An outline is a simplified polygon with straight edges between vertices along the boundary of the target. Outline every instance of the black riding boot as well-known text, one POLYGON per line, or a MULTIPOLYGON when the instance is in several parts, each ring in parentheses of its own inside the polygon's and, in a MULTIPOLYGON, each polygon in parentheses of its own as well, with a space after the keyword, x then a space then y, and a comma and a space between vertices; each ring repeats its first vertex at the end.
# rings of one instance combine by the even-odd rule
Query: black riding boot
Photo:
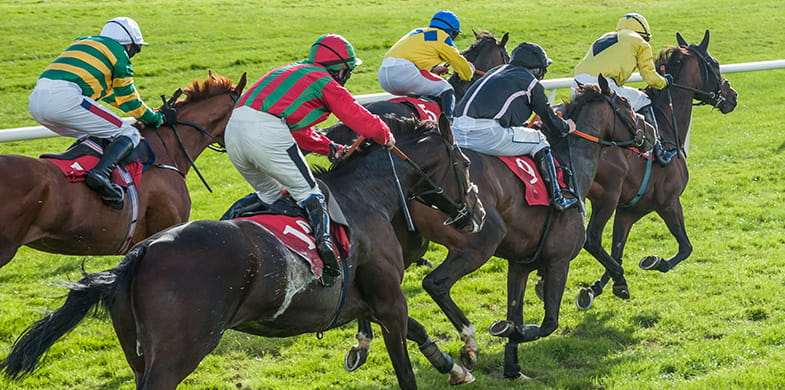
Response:
POLYGON ((639 111, 644 115, 644 119, 652 125, 655 131, 655 143, 653 146, 653 150, 657 163, 662 167, 666 167, 678 152, 677 150, 666 151, 662 145, 659 134, 657 122, 650 104, 639 111))
POLYGON ((323 196, 314 195, 308 198, 303 204, 305 210, 316 239, 317 250, 324 264, 323 275, 321 282, 324 286, 329 287, 333 285, 337 277, 341 275, 341 271, 338 262, 335 246, 331 238, 329 228, 330 224, 330 220, 324 200, 323 196))
POLYGON ((260 200, 256 193, 252 193, 236 201, 224 214, 219 220, 225 220, 237 218, 246 215, 253 215, 270 209, 270 205, 260 200))
POLYGON ((112 182, 112 173, 117 164, 131 153, 134 147, 131 139, 125 136, 120 136, 111 142, 108 146, 104 148, 104 152, 96 166, 88 172, 86 179, 86 183, 90 188, 99 193, 104 203, 115 209, 122 209, 124 205, 124 193, 122 188, 112 182))
POLYGON ((578 202, 578 198, 565 198, 562 194, 562 192, 558 182, 558 178, 554 161, 550 148, 546 147, 537 152, 534 156, 538 163, 541 174, 550 187, 549 189, 554 207, 559 211, 562 211, 574 205, 578 202))
POLYGON ((443 93, 439 97, 440 107, 443 113, 449 120, 452 124, 453 116, 453 112, 455 104, 455 96, 453 90, 448 90, 443 93))

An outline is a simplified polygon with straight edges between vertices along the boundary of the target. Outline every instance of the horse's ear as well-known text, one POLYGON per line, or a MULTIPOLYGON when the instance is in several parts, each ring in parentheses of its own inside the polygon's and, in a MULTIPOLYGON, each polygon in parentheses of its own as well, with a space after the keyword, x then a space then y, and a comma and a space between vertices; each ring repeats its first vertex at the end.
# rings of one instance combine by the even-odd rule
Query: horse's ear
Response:
POLYGON ((477 33, 477 32, 472 29, 472 32, 475 37, 476 40, 479 40, 481 37, 481 35, 477 33))
POLYGON ((598 74, 598 82, 601 92, 605 95, 611 95, 611 91, 607 80, 602 74, 598 74))
POLYGON ((706 53, 708 48, 710 36, 710 31, 707 29, 704 34, 703 40, 701 42, 698 46, 704 54, 705 53, 706 53))
POLYGON ((503 36, 498 46, 503 47, 505 47, 509 37, 509 33, 507 31, 503 36))
POLYGON ((453 135, 451 128, 451 124, 447 116, 444 113, 440 114, 438 124, 440 132, 445 139, 451 144, 455 143, 453 135))
POLYGON ((211 69, 208 69, 208 77, 213 80, 216 80, 216 76, 212 71, 211 69))
POLYGON ((235 92, 238 96, 242 94, 242 92, 246 85, 247 81, 247 72, 244 72, 240 78, 234 90, 235 92))
POLYGON ((680 47, 683 46, 688 46, 688 44, 681 34, 678 32, 677 31, 676 36, 677 42, 680 47))

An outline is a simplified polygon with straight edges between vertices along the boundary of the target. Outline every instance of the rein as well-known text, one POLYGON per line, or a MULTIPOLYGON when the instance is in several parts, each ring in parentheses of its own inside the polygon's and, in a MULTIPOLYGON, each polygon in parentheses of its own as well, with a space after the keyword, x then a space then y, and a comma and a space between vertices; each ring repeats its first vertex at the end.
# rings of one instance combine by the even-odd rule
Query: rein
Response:
MULTIPOLYGON (((197 166, 194 160, 186 148, 178 130, 177 129, 176 124, 180 124, 194 128, 196 130, 203 135, 207 136, 213 140, 208 146, 209 149, 219 152, 225 152, 224 148, 213 146, 213 144, 218 144, 215 137, 198 124, 188 121, 177 120, 176 123, 171 125, 171 127, 181 149, 189 162, 208 191, 212 193, 213 191, 197 166)), ((167 102, 165 95, 161 95, 162 100, 164 101, 164 106, 170 107, 184 91, 181 89, 177 89, 167 102)), ((238 100, 239 96, 231 90, 230 92, 230 97, 235 102, 238 100)), ((162 168, 173 169, 185 176, 177 167, 161 166, 162 168)))
POLYGON ((578 130, 575 130, 572 134, 587 140, 604 146, 615 147, 633 147, 640 148, 645 144, 646 138, 643 130, 638 129, 636 123, 631 119, 623 114, 621 110, 614 102, 618 99, 618 95, 614 95, 613 98, 603 95, 606 101, 611 107, 613 109, 614 113, 624 124, 626 129, 631 133, 633 137, 631 140, 618 142, 619 141, 606 141, 578 130), (639 133, 641 136, 640 141, 637 141, 639 133))

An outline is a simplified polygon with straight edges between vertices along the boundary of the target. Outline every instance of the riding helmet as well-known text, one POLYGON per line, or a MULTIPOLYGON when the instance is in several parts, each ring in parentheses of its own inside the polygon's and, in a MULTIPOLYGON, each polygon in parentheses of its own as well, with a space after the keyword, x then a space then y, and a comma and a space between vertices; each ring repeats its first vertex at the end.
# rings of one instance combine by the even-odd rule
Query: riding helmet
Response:
POLYGON ((103 27, 99 35, 113 39, 123 45, 129 44, 138 45, 147 45, 142 36, 141 30, 138 25, 133 19, 126 17, 117 17, 107 22, 103 27))
POLYGON ((319 37, 310 48, 309 57, 310 62, 324 66, 327 70, 338 71, 345 69, 351 70, 362 63, 361 59, 355 57, 355 52, 353 46, 346 39, 339 35, 330 33, 331 34, 325 34, 319 37))
POLYGON ((460 26, 460 22, 456 14, 451 11, 447 10, 441 10, 436 13, 432 18, 430 22, 429 27, 439 28, 449 33, 461 33, 460 26))
POLYGON ((628 13, 619 20, 617 24, 616 31, 627 29, 634 31, 641 35, 647 42, 651 39, 652 35, 649 25, 646 19, 641 15, 637 13, 628 13))

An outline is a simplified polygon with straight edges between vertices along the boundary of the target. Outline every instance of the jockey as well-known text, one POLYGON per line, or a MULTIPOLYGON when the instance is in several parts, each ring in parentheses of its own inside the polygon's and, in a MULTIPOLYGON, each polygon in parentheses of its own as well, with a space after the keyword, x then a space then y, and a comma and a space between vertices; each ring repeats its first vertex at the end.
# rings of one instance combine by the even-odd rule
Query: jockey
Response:
POLYGON ((535 43, 523 42, 512 51, 510 63, 498 66, 490 70, 473 84, 456 106, 456 117, 453 124, 453 131, 456 141, 460 147, 491 155, 506 156, 531 155, 536 160, 544 180, 550 184, 549 191, 556 209, 561 211, 575 205, 578 200, 574 198, 568 199, 563 197, 558 181, 554 162, 547 139, 540 131, 523 126, 533 112, 537 113, 546 127, 562 136, 575 131, 575 123, 570 119, 565 121, 554 112, 550 106, 544 88, 540 83, 552 61, 541 47, 535 43))
POLYGON ((386 91, 395 95, 431 96, 440 102, 442 111, 451 119, 455 102, 454 90, 451 84, 440 76, 447 73, 451 64, 460 78, 468 81, 473 77, 474 66, 464 58, 454 44, 453 40, 461 33, 459 18, 450 10, 441 10, 434 15, 428 27, 415 29, 404 36, 386 53, 378 73, 380 85, 386 91))
POLYGON ((97 165, 87 173, 86 183, 90 188, 98 192, 105 203, 116 209, 122 209, 124 205, 124 195, 122 189, 111 181, 112 172, 118 162, 128 156, 141 139, 139 131, 134 127, 122 121, 118 115, 98 104, 99 100, 119 109, 148 126, 172 125, 176 120, 175 110, 154 111, 143 102, 134 86, 133 71, 130 59, 141 50, 141 45, 147 45, 137 23, 131 18, 119 17, 106 22, 99 35, 78 38, 44 70, 29 98, 29 109, 35 120, 57 134, 78 138, 89 136, 111 140, 97 165))
POLYGON ((669 74, 664 77, 656 72, 652 49, 648 42, 651 38, 650 28, 647 21, 642 15, 635 13, 628 13, 619 20, 615 32, 609 32, 595 40, 580 63, 573 69, 575 86, 579 83, 597 83, 597 76, 601 74, 609 79, 609 85, 618 94, 628 99, 634 111, 642 113, 655 129, 657 140, 653 148, 659 166, 666 166, 678 152, 677 150, 666 151, 663 147, 657 129, 657 125, 650 100, 646 93, 638 89, 624 86, 623 84, 637 68, 644 81, 651 87, 655 89, 662 89, 672 84, 672 78, 669 74))
POLYGON ((312 126, 325 120, 332 112, 341 121, 362 135, 388 147, 396 143, 388 127, 379 117, 368 112, 343 86, 350 77, 353 69, 362 62, 355 54, 353 46, 340 35, 326 34, 319 37, 311 47, 308 60, 293 63, 274 69, 266 74, 244 93, 238 101, 226 127, 225 138, 227 153, 236 168, 254 189, 256 193, 235 203, 224 217, 230 217, 237 208, 252 209, 264 209, 279 199, 284 191, 288 190, 294 200, 305 210, 314 232, 318 252, 324 263, 324 276, 321 281, 324 286, 331 286, 340 274, 335 248, 330 236, 329 219, 324 198, 298 146, 306 150, 324 155, 335 151, 335 144, 314 130, 312 126))

